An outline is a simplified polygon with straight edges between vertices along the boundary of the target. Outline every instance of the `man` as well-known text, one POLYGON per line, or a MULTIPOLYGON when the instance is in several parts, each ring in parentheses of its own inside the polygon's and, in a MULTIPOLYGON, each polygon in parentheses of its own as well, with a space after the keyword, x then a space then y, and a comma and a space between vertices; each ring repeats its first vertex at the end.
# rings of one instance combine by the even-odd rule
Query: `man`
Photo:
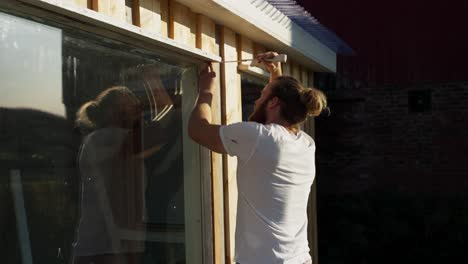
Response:
POLYGON ((223 126, 212 124, 211 113, 211 103, 214 87, 215 74, 210 64, 199 76, 199 98, 190 118, 188 130, 190 137, 198 143, 218 153, 225 153, 238 158, 237 176, 238 184, 238 206, 235 242, 235 262, 242 264, 266 264, 279 263, 298 264, 311 263, 307 238, 307 215, 306 210, 310 188, 315 176, 315 144, 312 138, 298 128, 308 115, 317 116, 326 106, 326 99, 322 92, 316 89, 302 87, 298 81, 291 77, 281 76, 281 64, 264 60, 276 56, 276 52, 267 52, 257 56, 258 60, 264 64, 270 73, 270 83, 262 90, 260 98, 255 101, 254 111, 249 118, 249 122, 242 122, 223 126))

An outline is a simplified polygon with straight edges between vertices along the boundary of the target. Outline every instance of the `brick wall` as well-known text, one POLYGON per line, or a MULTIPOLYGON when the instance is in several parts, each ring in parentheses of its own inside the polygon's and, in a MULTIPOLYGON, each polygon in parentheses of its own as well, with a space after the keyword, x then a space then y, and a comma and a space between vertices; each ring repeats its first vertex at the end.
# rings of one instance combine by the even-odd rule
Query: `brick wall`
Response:
POLYGON ((378 86, 338 80, 336 88, 332 90, 320 87, 320 74, 317 87, 324 89, 329 99, 332 115, 318 118, 316 123, 317 163, 317 210, 319 259, 321 264, 344 263, 446 263, 465 258, 467 245, 468 229, 466 225, 468 215, 468 83, 421 83, 409 85, 384 85, 378 86))
POLYGON ((316 121, 317 144, 317 181, 320 193, 343 193, 379 189, 413 192, 425 191, 430 192, 436 191, 447 192, 468 190, 468 82, 446 83, 428 83, 384 85, 377 86, 337 79, 336 89, 328 89, 323 87, 323 78, 318 77, 317 85, 327 93, 332 114, 328 116, 321 116, 316 121), (418 103, 427 104, 419 110, 418 103), (429 104, 423 100, 430 100, 429 104))

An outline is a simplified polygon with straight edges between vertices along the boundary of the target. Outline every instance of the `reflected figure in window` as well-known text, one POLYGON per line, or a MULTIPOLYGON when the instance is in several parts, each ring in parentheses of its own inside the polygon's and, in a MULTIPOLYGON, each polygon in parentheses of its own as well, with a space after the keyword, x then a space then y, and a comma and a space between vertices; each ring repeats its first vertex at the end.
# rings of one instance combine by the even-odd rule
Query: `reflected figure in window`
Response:
POLYGON ((145 209, 144 202, 144 170, 141 146, 141 123, 142 107, 139 99, 127 87, 119 86, 107 89, 100 93, 95 100, 86 103, 78 110, 76 123, 85 135, 80 150, 78 160, 81 177, 81 216, 77 232, 77 238, 74 244, 74 264, 137 263, 144 250, 145 231, 144 224, 145 209))
POLYGON ((184 68, 168 67, 160 67, 150 64, 145 64, 130 68, 122 72, 120 82, 131 89, 143 103, 143 116, 145 123, 142 132, 144 153, 145 170, 147 175, 147 189, 145 197, 145 202, 147 210, 146 226, 148 232, 159 235, 159 238, 147 241, 146 248, 152 263, 185 263, 185 252, 184 241, 178 238, 184 230, 185 221, 184 216, 184 171, 182 135, 182 89, 180 81, 184 68))

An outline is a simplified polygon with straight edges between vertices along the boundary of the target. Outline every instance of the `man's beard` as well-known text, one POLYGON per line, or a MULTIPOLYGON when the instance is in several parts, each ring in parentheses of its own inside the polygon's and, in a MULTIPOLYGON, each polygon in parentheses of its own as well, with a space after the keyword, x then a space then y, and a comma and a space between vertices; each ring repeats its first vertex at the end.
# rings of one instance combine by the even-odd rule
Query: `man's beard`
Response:
POLYGON ((267 123, 266 122, 266 108, 268 101, 269 100, 265 100, 261 105, 259 105, 257 109, 253 111, 253 113, 248 117, 248 121, 255 122, 263 124, 267 123))

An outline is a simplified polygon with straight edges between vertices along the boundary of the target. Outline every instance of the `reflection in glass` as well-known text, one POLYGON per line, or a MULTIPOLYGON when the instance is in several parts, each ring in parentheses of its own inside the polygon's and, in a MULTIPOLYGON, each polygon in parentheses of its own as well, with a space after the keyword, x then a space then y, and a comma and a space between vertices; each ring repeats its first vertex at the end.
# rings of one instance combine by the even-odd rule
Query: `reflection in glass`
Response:
POLYGON ((144 192, 143 187, 144 174, 142 157, 138 155, 138 143, 141 109, 138 98, 125 86, 108 88, 100 93, 97 98, 84 104, 77 113, 77 124, 86 135, 83 140, 79 152, 78 163, 81 176, 81 215, 77 232, 77 237, 74 247, 74 263, 124 263, 137 260, 144 251, 144 234, 143 215, 144 209, 142 196, 144 192), (120 233, 122 229, 133 230, 137 234, 132 241, 122 239, 120 233))
POLYGON ((5 263, 20 263, 29 256, 34 263, 185 263, 185 244, 184 167, 182 133, 182 94, 181 81, 187 68, 163 62, 156 57, 141 53, 126 45, 76 31, 72 33, 8 15, 0 13, 0 35, 2 39, 0 53, 0 214, 0 253, 5 263))
POLYGON ((242 104, 242 121, 248 121, 248 117, 253 113, 255 101, 259 98, 262 90, 268 83, 267 81, 247 74, 241 74, 241 82, 242 104))
POLYGON ((0 105, 4 107, 20 107, 33 108, 59 116, 64 114, 64 106, 61 102, 61 89, 62 83, 61 66, 62 62, 61 45, 62 34, 61 30, 4 14, 0 14, 0 63, 0 76, 2 89, 0 89, 0 105))

